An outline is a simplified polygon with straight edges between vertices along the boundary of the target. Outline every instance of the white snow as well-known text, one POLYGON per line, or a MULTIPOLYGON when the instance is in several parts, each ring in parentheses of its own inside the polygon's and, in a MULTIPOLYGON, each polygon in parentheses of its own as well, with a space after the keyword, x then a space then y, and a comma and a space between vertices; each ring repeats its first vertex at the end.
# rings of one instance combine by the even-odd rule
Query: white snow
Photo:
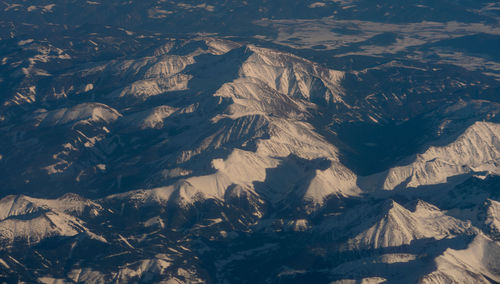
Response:
POLYGON ((22 40, 18 42, 18 45, 21 46, 31 43, 35 40, 33 39, 25 39, 27 40, 22 40))
POLYGON ((112 108, 106 105, 98 103, 83 103, 70 108, 63 108, 51 111, 41 113, 35 117, 36 121, 36 126, 52 126, 65 124, 79 121, 98 122, 103 121, 101 122, 109 123, 115 120, 121 116, 119 112, 112 108))
MULTIPOLYGON (((471 227, 469 223, 458 220, 446 215, 436 207, 423 201, 419 201, 414 212, 408 210, 394 201, 392 201, 388 204, 387 211, 376 217, 376 223, 348 241, 345 248, 349 249, 370 248, 372 249, 390 247, 396 247, 404 245, 409 245, 412 241, 420 239, 429 238, 440 239, 453 237, 470 229, 471 227)), ((361 227, 366 226, 366 223, 358 225, 361 227)))
MULTIPOLYGON (((294 55, 257 47, 249 46, 247 50, 251 54, 241 65, 238 78, 221 86, 214 95, 220 97, 230 98, 233 102, 226 111, 211 118, 211 122, 223 124, 219 131, 201 141, 197 148, 186 150, 179 155, 177 162, 182 163, 194 160, 197 155, 210 150, 225 147, 233 141, 256 139, 257 151, 251 151, 234 148, 227 158, 211 160, 215 174, 187 178, 174 185, 147 193, 147 191, 135 192, 132 196, 147 195, 146 199, 162 201, 173 192, 179 192, 178 202, 189 204, 198 198, 211 198, 223 200, 226 189, 231 185, 235 184, 254 192, 254 183, 265 181, 269 169, 279 167, 288 156, 294 155, 306 160, 324 159, 332 165, 328 168, 317 170, 311 182, 303 192, 298 192, 299 197, 320 205, 326 196, 333 194, 346 196, 359 194, 355 175, 338 161, 337 149, 316 132, 313 126, 304 121, 308 115, 308 110, 315 107, 311 100, 321 100, 325 103, 334 103, 343 104, 340 82, 344 76, 343 72, 328 69, 294 55), (159 197, 158 192, 168 193, 159 197), (270 136, 265 139, 260 139, 264 136, 270 136)), ((162 80, 170 80, 176 76, 187 76, 179 73, 187 64, 179 63, 182 58, 165 55, 159 55, 169 59, 162 59, 149 74, 152 79, 136 81, 121 91, 120 96, 132 96, 146 98, 153 95, 163 94, 169 91, 170 86, 158 86, 162 80), (161 74, 170 74, 166 78, 161 74)), ((166 106, 162 106, 150 111, 134 114, 127 124, 137 125, 141 128, 162 128, 164 119, 182 111, 166 106)), ((220 40, 205 40, 215 54, 223 54, 236 46, 220 40)), ((284 196, 278 192, 284 185, 276 185, 268 189, 267 196, 276 202, 284 196)), ((186 77, 183 87, 173 86, 174 90, 185 88, 189 78, 186 77)), ((129 62, 124 68, 131 68, 139 62, 129 62)), ((295 176, 283 177, 285 181, 296 180, 295 176)), ((153 59, 144 62, 139 66, 148 66, 153 59)), ((168 46, 166 52, 172 47, 168 46)))
POLYGON ((119 240, 120 240, 130 248, 133 249, 135 249, 128 241, 126 238, 119 234, 118 233, 119 240))
POLYGON ((93 202, 72 194, 67 194, 58 199, 40 199, 23 196, 7 196, 0 200, 0 241, 10 245, 15 241, 21 240, 30 244, 34 244, 47 237, 60 236, 73 236, 82 232, 88 232, 84 222, 72 215, 81 215, 86 208, 91 208, 97 212, 103 208, 93 202))
POLYGON ((164 106, 159 106, 152 109, 143 111, 133 114, 128 115, 119 121, 129 127, 135 127, 141 129, 161 129, 164 125, 164 120, 172 115, 177 112, 180 112, 181 110, 177 108, 171 107, 167 105, 162 105, 164 106))
POLYGON ((47 284, 64 284, 69 283, 71 282, 64 280, 66 279, 60 279, 46 276, 44 277, 38 277, 40 278, 36 279, 42 283, 47 284))
POLYGON ((416 187, 424 185, 432 185, 446 183, 450 177, 477 172, 481 172, 485 171, 495 174, 500 174, 500 124, 488 122, 476 122, 471 126, 457 139, 449 144, 444 146, 431 146, 424 153, 416 155, 415 161, 407 165, 392 168, 385 173, 377 174, 369 178, 367 183, 370 183, 376 187, 380 186, 385 190, 391 190, 402 185, 406 187, 416 187), (383 178, 382 186, 375 180, 383 178))
POLYGON ((241 77, 255 78, 262 82, 279 93, 308 100, 312 99, 311 96, 313 94, 323 99, 327 102, 342 102, 340 95, 342 91, 339 82, 344 77, 344 72, 323 68, 314 63, 293 55, 266 49, 250 46, 249 48, 254 52, 241 67, 241 77))
POLYGON ((327 5, 323 2, 315 2, 311 4, 307 7, 311 8, 315 8, 324 7, 327 5))
MULTIPOLYGON (((157 254, 155 258, 149 259, 144 259, 133 263, 127 264, 119 269, 118 273, 115 279, 120 283, 124 283, 128 282, 136 277, 141 277, 146 276, 147 278, 148 273, 153 274, 160 275, 164 274, 164 272, 171 264, 170 258, 166 258, 160 254, 157 254)), ((149 281, 146 277, 143 281, 149 281)), ((149 279, 150 282, 153 279, 149 279)))
POLYGON ((91 283, 102 284, 106 283, 105 276, 102 272, 95 270, 90 269, 92 268, 79 268, 71 270, 68 274, 68 277, 75 282, 91 283))
POLYGON ((186 90, 188 83, 191 78, 192 77, 184 74, 179 74, 166 78, 162 78, 148 79, 137 81, 126 87, 117 94, 118 97, 125 97, 130 96, 138 98, 145 99, 151 96, 156 96, 168 92, 175 91, 186 90))
POLYGON ((93 84, 90 83, 86 85, 84 89, 84 92, 89 92, 87 91, 93 90, 94 87, 93 84))
POLYGON ((73 236, 85 230, 86 230, 81 221, 69 215, 63 213, 59 213, 52 211, 42 213, 37 217, 28 220, 13 218, 5 219, 0 221, 0 241, 11 245, 14 241, 21 239, 29 244, 36 243, 45 238, 55 236, 73 236))
POLYGON ((498 257, 500 254, 500 247, 498 243, 491 240, 486 236, 478 234, 467 249, 461 250, 448 249, 440 256, 435 260, 437 267, 435 271, 423 277, 421 283, 491 283, 488 278, 496 282, 500 282, 500 260, 498 257))
POLYGON ((0 259, 0 263, 4 268, 9 269, 10 269, 10 267, 1 257, 0 259))
POLYGON ((485 225, 489 228, 490 232, 490 234, 496 237, 496 241, 500 239, 500 202, 493 200, 489 199, 486 201, 487 209, 485 223, 485 225))

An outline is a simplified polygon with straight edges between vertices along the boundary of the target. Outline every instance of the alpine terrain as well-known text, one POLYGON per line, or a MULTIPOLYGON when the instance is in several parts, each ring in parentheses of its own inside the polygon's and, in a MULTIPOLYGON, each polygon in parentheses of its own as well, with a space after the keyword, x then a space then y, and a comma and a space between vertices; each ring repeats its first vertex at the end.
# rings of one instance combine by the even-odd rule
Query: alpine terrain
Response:
POLYGON ((12 0, 0 2, 0 283, 19 283, 500 283, 500 4, 492 0, 460 1, 451 0, 385 1, 351 0, 292 1, 225 1, 12 0))

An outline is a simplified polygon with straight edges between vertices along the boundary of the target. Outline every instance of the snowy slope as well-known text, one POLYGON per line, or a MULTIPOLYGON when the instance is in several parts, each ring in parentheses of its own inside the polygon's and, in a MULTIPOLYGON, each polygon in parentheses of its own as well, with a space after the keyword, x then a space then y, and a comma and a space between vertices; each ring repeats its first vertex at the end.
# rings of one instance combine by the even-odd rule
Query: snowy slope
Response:
POLYGON ((70 109, 64 108, 51 111, 46 111, 40 110, 40 113, 34 118, 36 121, 35 126, 46 127, 68 124, 74 122, 89 122, 111 123, 121 116, 117 111, 104 104, 94 103, 84 103, 75 106, 70 109))
MULTIPOLYGON (((219 149, 236 146, 225 159, 216 158, 207 163, 217 172, 211 175, 191 177, 178 182, 165 190, 179 195, 178 200, 184 204, 190 204, 195 200, 195 196, 222 200, 228 187, 232 185, 238 185, 254 191, 254 184, 266 181, 266 171, 279 167, 288 156, 293 155, 305 159, 326 159, 332 165, 327 168, 319 169, 314 173, 310 183, 299 193, 299 197, 321 204, 324 198, 331 194, 344 195, 357 194, 356 178, 353 173, 338 162, 337 149, 322 137, 307 120, 310 116, 309 110, 315 108, 314 102, 319 100, 325 103, 342 103, 340 82, 343 73, 325 68, 290 54, 249 46, 245 51, 248 56, 240 65, 237 78, 220 86, 213 95, 232 100, 221 113, 208 114, 206 119, 217 125, 217 131, 197 138, 200 142, 185 150, 176 158, 180 164, 191 162, 200 154, 219 149), (244 150, 250 140, 257 149, 250 151, 244 150)), ((153 109, 124 116, 120 121, 125 125, 135 124, 139 129, 160 128, 168 125, 167 119, 174 119, 186 114, 185 108, 180 109, 165 105, 153 109)), ((144 75, 153 81, 164 77, 165 72, 155 67, 148 68, 144 75)), ((167 93, 168 89, 155 87, 151 89, 134 90, 134 94, 158 95, 167 93)), ((227 55, 229 47, 215 54, 233 60, 232 54, 227 55)), ((141 74, 132 62, 127 68, 133 69, 124 73, 141 74)), ((177 74, 185 65, 178 63, 181 68, 171 71, 177 74)), ((206 52, 211 53, 211 49, 204 51, 197 49, 194 54, 206 52)), ((186 55, 194 60, 189 64, 194 64, 198 57, 190 55, 186 55)), ((271 197, 272 193, 267 196, 276 200, 284 197, 271 197)), ((217 41, 207 41, 213 45, 217 41)), ((267 190, 275 191, 272 186, 267 190)), ((227 67, 218 66, 222 70, 227 67)), ((283 175, 284 180, 289 178, 283 175)))
POLYGON ((497 241, 500 239, 500 202, 494 200, 488 199, 486 202, 487 209, 486 213, 486 217, 484 221, 485 224, 488 232, 493 239, 497 241))
POLYGON ((394 201, 391 201, 386 204, 385 212, 376 217, 376 223, 354 237, 347 242, 347 248, 352 249, 368 248, 372 249, 392 247, 397 247, 405 245, 409 245, 415 240, 431 238, 437 239, 452 238, 457 235, 465 232, 470 229, 470 224, 461 221, 446 215, 436 207, 425 202, 421 201, 418 202, 414 211, 410 211, 394 201))
POLYGON ((87 213, 93 216, 97 216, 102 209, 101 206, 91 201, 75 195, 68 194, 56 200, 42 199, 38 199, 25 196, 7 196, 0 200, 0 241, 6 245, 10 245, 16 241, 26 242, 29 244, 35 244, 46 238, 60 236, 73 236, 88 231, 84 222, 77 217, 87 213))
POLYGON ((457 176, 479 172, 486 172, 494 174, 499 174, 500 170, 498 161, 500 157, 500 125, 495 123, 487 122, 476 122, 468 128, 454 141, 444 146, 431 146, 424 152, 415 156, 414 161, 407 165, 394 167, 386 172, 373 176, 372 181, 380 180, 378 186, 385 190, 392 190, 399 187, 417 187, 425 185, 433 185, 446 183, 448 179, 457 176))
POLYGON ((498 243, 491 240, 485 236, 480 234, 473 241, 465 250, 457 250, 449 249, 445 251, 443 255, 439 256, 436 260, 437 269, 428 275, 424 276, 421 280, 422 283, 488 283, 500 281, 500 275, 498 255, 500 254, 500 247, 498 243))
MULTIPOLYGON (((245 42, 234 42, 208 35, 189 38, 156 40, 144 49, 69 65, 47 77, 30 73, 12 85, 20 94, 14 99, 7 95, 0 121, 0 166, 6 173, 0 178, 0 188, 11 195, 0 195, 0 241, 11 249, 0 257, 0 282, 5 276, 45 282, 58 281, 95 283, 114 282, 162 282, 171 283, 226 282, 291 282, 306 279, 320 283, 376 283, 385 281, 472 282, 498 279, 498 264, 495 260, 498 230, 498 197, 494 191, 500 155, 499 105, 485 98, 471 100, 444 96, 456 91, 418 81, 433 67, 403 62, 374 62, 375 67, 355 72, 329 61, 323 65, 290 53, 245 42), (417 142, 397 154, 392 162, 381 161, 380 172, 363 177, 349 161, 351 153, 368 154, 361 161, 371 155, 360 148, 406 147, 397 138, 420 122, 429 124, 417 142), (391 68, 409 84, 401 93, 380 93, 391 68), (362 131, 351 145, 340 130, 349 124, 367 128, 367 134, 362 131), (372 129, 396 132, 371 140, 372 129), (431 92, 443 106, 424 102, 431 92), (33 251, 34 257, 26 258, 26 251, 33 251), (422 102, 412 101, 420 95, 422 102), (65 270, 57 269, 60 262, 65 270)), ((457 86, 478 86, 473 75, 468 83, 455 82, 457 86)), ((103 42, 86 42, 99 49, 103 42)), ((357 64, 353 57, 344 64, 357 64)))

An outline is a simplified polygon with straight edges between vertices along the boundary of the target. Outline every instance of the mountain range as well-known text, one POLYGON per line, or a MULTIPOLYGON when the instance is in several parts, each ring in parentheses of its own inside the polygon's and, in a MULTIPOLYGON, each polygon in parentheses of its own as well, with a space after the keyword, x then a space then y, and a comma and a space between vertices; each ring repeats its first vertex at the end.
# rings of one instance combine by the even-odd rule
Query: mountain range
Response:
POLYGON ((256 1, 251 3, 235 1, 142 1, 43 1, 0 4, 0 90, 0 281, 38 283, 415 283, 500 283, 500 80, 498 4, 493 1, 430 1, 373 3, 369 1, 256 1))

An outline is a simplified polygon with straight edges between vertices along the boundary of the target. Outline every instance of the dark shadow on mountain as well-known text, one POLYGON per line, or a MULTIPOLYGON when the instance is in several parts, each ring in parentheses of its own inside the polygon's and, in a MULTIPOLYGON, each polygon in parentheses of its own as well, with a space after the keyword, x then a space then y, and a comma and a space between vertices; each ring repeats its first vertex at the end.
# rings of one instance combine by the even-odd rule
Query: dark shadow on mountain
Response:
POLYGON ((365 260, 365 263, 353 263, 352 271, 337 275, 332 272, 333 280, 347 279, 351 278, 358 279, 361 271, 361 278, 368 277, 380 277, 388 279, 388 283, 401 283, 401 281, 408 283, 416 283, 422 276, 433 272, 437 268, 434 259, 441 255, 448 249, 462 250, 467 248, 474 236, 462 235, 456 237, 438 240, 434 239, 421 239, 412 241, 410 244, 398 247, 394 247, 378 249, 372 249, 341 253, 336 259, 344 259, 343 264, 349 264, 350 261, 357 260, 365 260), (380 256, 387 254, 397 254, 395 253, 414 254, 416 259, 405 262, 396 262, 391 264, 381 263, 370 263, 369 258, 380 256))
POLYGON ((331 166, 331 161, 321 158, 310 160, 304 159, 290 153, 288 157, 282 158, 280 164, 275 168, 266 169, 266 179, 262 182, 254 182, 255 191, 267 201, 273 209, 271 210, 279 215, 299 214, 304 213, 301 208, 308 203, 304 198, 308 187, 313 179, 316 175, 316 170, 325 170, 331 166))
MULTIPOLYGON (((195 57, 195 63, 187 67, 183 72, 194 77, 189 83, 187 91, 168 92, 143 100, 119 100, 109 103, 126 113, 132 104, 135 111, 147 110, 162 105, 168 105, 174 107, 185 107, 191 105, 197 105, 196 111, 164 119, 164 128, 147 130, 132 130, 126 125, 115 123, 107 125, 113 134, 98 142, 94 148, 83 147, 74 164, 88 169, 99 163, 108 165, 105 173, 90 173, 77 179, 79 168, 62 174, 46 175, 36 168, 36 180, 28 174, 26 178, 20 180, 19 175, 10 175, 9 179, 3 182, 5 186, 15 188, 18 193, 25 193, 33 196, 56 197, 69 187, 75 192, 87 197, 95 198, 139 188, 147 188, 174 183, 176 179, 165 180, 152 177, 152 173, 161 172, 162 168, 176 167, 175 162, 182 151, 195 149, 206 138, 231 125, 232 121, 224 120, 214 123, 210 120, 216 115, 223 113, 232 100, 225 98, 215 97, 214 93, 224 84, 237 78, 239 69, 250 53, 244 46, 222 55, 203 54, 195 57)), ((77 136, 73 131, 69 135, 67 129, 51 127, 28 132, 28 136, 52 142, 48 145, 61 145, 70 135, 77 136)), ((209 162, 214 158, 225 158, 231 151, 231 147, 222 147, 199 156, 201 160, 207 161, 206 166, 193 168, 192 175, 203 175, 214 171, 209 162)), ((40 155, 27 157, 22 152, 23 158, 17 163, 26 163, 25 168, 42 160, 51 161, 41 151, 40 155)), ((197 48, 206 49, 205 42, 196 41, 177 52, 190 52, 197 48)), ((89 127, 83 133, 96 131, 89 127)), ((18 147, 23 146, 18 141, 18 147)))
POLYGON ((396 165, 407 165, 415 161, 415 154, 424 152, 431 146, 439 147, 447 145, 457 140, 470 126, 479 121, 487 121, 498 123, 499 119, 493 114, 499 108, 498 104, 484 100, 460 100, 445 103, 439 107, 403 121, 397 120, 374 122, 367 122, 361 121, 341 124, 333 127, 337 135, 333 144, 337 145, 341 151, 340 159, 348 167, 359 175, 364 176, 382 172, 396 165), (447 118, 446 127, 440 128, 443 122, 447 118), (448 108, 459 107, 451 112, 448 108))
POLYGON ((213 94, 217 90, 224 84, 230 82, 237 78, 239 70, 242 64, 252 53, 244 46, 236 48, 222 55, 202 54, 195 57, 195 63, 186 67, 184 73, 194 76, 189 82, 188 89, 194 93, 201 92, 213 94))
POLYGON ((329 283, 336 280, 347 279, 354 279, 377 276, 389 279, 400 279, 404 277, 409 282, 416 282, 419 277, 435 270, 434 259, 450 248, 457 250, 465 249, 472 240, 474 236, 460 236, 443 240, 427 239, 415 240, 410 244, 397 247, 374 249, 364 249, 353 251, 339 251, 332 241, 322 242, 311 238, 311 232, 283 232, 275 234, 261 234, 257 233, 242 236, 232 240, 230 246, 225 242, 212 242, 211 245, 218 253, 201 255, 202 263, 207 263, 204 267, 211 267, 209 263, 216 263, 213 274, 232 282, 245 283, 263 282, 267 279, 271 279, 275 283, 305 283, 304 281, 313 279, 317 283, 329 283), (334 269, 340 265, 369 258, 393 253, 416 254, 416 259, 404 262, 389 264, 374 264, 368 262, 353 264, 351 273, 335 274, 334 269), (258 275, 254 271, 259 271, 258 275), (400 274, 398 278, 395 274, 400 274))
POLYGON ((470 208, 483 203, 486 198, 490 198, 496 200, 500 198, 497 188, 500 177, 495 175, 489 175, 484 179, 476 177, 475 174, 481 175, 481 173, 466 173, 460 175, 449 177, 446 182, 440 184, 430 185, 424 185, 414 188, 399 188, 388 191, 378 191, 368 194, 374 198, 383 200, 389 198, 398 197, 402 200, 410 201, 419 199, 435 205, 444 210, 448 210, 454 208, 470 208))
POLYGON ((278 218, 283 218, 291 220, 306 216, 307 214, 303 209, 310 206, 310 202, 304 199, 307 187, 315 176, 315 170, 324 170, 330 167, 330 161, 325 159, 306 160, 296 156, 291 155, 282 159, 281 164, 276 168, 266 170, 266 180, 262 182, 255 182, 254 186, 256 194, 251 190, 240 185, 233 184, 226 189, 223 203, 214 199, 206 199, 201 195, 197 196, 193 205, 180 205, 180 192, 176 189, 169 199, 165 208, 166 223, 168 227, 175 227, 190 228, 194 225, 202 223, 209 219, 215 219, 220 218, 224 219, 223 226, 230 225, 229 230, 248 231, 257 221, 278 218))
POLYGON ((422 118, 417 118, 400 124, 396 122, 391 122, 384 124, 377 124, 370 122, 363 122, 347 123, 339 127, 337 131, 339 140, 342 141, 340 159, 342 163, 359 175, 368 175, 380 172, 392 166, 402 159, 417 152, 425 143, 431 127, 428 121, 422 118))

